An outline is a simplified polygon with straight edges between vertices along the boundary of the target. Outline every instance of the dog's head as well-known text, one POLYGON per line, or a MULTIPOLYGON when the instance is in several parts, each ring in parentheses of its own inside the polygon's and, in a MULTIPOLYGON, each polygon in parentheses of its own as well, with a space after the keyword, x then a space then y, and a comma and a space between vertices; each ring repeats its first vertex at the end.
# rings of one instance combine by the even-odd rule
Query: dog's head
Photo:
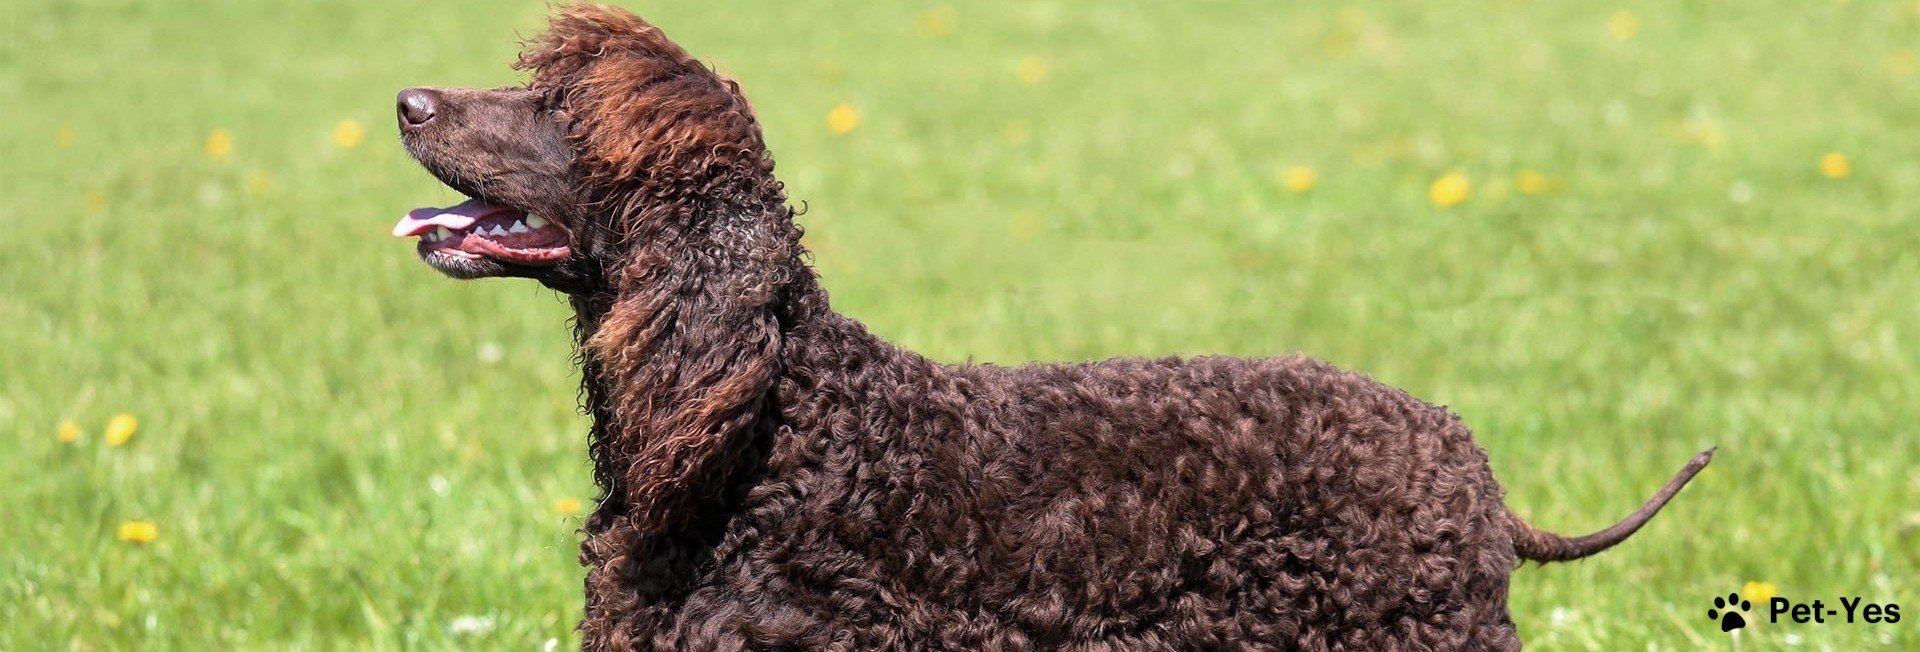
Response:
POLYGON ((685 228, 699 203, 762 196, 781 198, 754 114, 736 86, 693 58, 654 27, 622 9, 577 4, 559 9, 547 33, 531 42, 515 67, 534 71, 526 88, 411 88, 398 93, 397 110, 403 145, 431 174, 471 199, 454 206, 411 210, 393 229, 396 236, 417 238, 420 257, 439 271, 457 278, 513 276, 534 278, 561 290, 578 291, 623 259, 632 242, 666 229, 685 228))
POLYGON ((709 495, 745 439, 763 427, 763 399, 773 386, 783 334, 778 314, 812 277, 802 261, 800 238, 753 113, 736 86, 693 58, 652 26, 622 9, 573 4, 558 10, 549 30, 529 44, 516 66, 533 72, 527 87, 503 89, 408 89, 397 97, 404 146, 435 176, 472 199, 452 207, 414 210, 395 227, 396 235, 418 237, 423 260, 454 277, 522 276, 574 295, 588 405, 595 411, 595 474, 632 528, 653 528, 686 516, 692 502, 709 495))

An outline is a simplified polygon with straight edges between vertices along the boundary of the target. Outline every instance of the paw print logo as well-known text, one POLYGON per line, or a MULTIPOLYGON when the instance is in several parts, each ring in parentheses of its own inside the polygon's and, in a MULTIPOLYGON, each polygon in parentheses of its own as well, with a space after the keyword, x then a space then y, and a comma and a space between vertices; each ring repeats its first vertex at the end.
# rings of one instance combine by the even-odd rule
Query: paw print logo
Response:
POLYGON ((1739 629, 1744 628, 1747 624, 1742 614, 1735 611, 1744 612, 1750 610, 1751 606, 1749 602, 1741 599, 1737 593, 1730 593, 1726 598, 1717 597, 1713 600, 1715 608, 1709 610, 1709 618, 1720 621, 1720 627, 1723 632, 1729 632, 1739 629))

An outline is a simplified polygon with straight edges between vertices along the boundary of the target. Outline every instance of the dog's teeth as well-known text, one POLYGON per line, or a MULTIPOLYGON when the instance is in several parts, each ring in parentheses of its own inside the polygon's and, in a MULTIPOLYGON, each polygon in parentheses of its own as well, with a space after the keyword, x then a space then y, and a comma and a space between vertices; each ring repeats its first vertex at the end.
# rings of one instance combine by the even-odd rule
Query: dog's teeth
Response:
POLYGON ((498 225, 495 225, 490 232, 490 235, 495 236, 504 236, 508 234, 507 231, 498 225))
POLYGON ((536 215, 529 215, 525 221, 525 225, 531 229, 538 229, 544 227, 548 222, 547 220, 536 215))
POLYGON ((438 227, 434 232, 438 239, 442 241, 452 237, 452 233, 445 227, 438 227))
POLYGON ((529 232, 530 229, 521 221, 517 220, 508 231, 510 233, 524 233, 529 232))

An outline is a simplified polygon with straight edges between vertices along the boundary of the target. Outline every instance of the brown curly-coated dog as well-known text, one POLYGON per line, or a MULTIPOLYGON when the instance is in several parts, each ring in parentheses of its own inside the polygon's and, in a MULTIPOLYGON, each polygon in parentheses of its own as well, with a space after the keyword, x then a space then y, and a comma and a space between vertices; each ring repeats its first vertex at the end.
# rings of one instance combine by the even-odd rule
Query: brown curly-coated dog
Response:
POLYGON ((575 314, 599 505, 585 524, 586 606, 581 628, 587 649, 1092 650, 1304 649, 1387 650, 1515 649, 1519 644, 1507 608, 1508 575, 1520 559, 1555 561, 1589 556, 1632 535, 1709 460, 1703 452, 1631 517, 1596 534, 1572 539, 1534 529, 1506 509, 1484 453, 1453 414, 1364 377, 1307 359, 1132 359, 1015 368, 941 364, 889 344, 831 308, 804 255, 755 115, 740 91, 641 20, 618 8, 566 6, 517 62, 534 74, 525 89, 406 89, 398 98, 404 145, 431 173, 474 199, 451 208, 413 210, 394 231, 419 238, 420 257, 451 277, 528 276, 569 295, 575 314))

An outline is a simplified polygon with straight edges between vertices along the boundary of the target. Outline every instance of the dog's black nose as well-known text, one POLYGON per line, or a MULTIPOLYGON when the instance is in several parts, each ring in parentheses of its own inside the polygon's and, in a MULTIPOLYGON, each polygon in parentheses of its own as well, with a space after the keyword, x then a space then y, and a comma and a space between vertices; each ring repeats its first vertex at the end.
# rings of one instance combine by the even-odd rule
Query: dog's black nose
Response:
POLYGON ((415 88, 409 88, 399 92, 396 99, 398 115, 403 128, 416 127, 426 124, 436 115, 436 97, 431 91, 415 88))

